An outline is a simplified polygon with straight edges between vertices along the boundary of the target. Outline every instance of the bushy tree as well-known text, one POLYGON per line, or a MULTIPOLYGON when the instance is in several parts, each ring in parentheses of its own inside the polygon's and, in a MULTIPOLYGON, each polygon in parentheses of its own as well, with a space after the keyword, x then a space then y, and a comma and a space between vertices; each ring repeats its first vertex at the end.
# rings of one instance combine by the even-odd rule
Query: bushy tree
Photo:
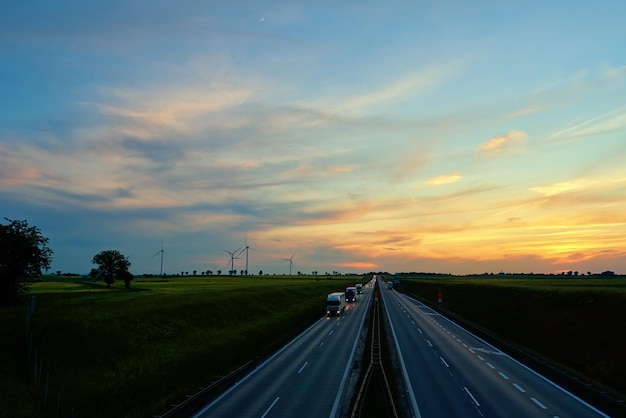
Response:
POLYGON ((97 268, 92 269, 90 273, 91 277, 104 280, 108 287, 110 287, 116 279, 124 280, 126 289, 130 287, 130 281, 134 278, 128 270, 131 264, 129 260, 120 252, 116 250, 105 250, 95 255, 92 260, 92 263, 97 265, 97 268))
POLYGON ((6 304, 20 295, 28 291, 33 279, 41 275, 43 269, 49 269, 53 251, 47 247, 48 238, 43 237, 39 228, 29 226, 26 220, 20 221, 3 218, 9 223, 5 225, 0 224, 0 304, 6 304))

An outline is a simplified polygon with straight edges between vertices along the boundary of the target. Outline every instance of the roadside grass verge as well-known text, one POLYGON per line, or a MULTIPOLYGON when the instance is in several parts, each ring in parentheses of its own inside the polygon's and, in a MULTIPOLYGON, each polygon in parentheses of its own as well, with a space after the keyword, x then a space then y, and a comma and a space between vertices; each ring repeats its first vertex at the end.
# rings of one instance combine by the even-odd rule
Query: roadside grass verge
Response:
POLYGON ((436 304, 439 292, 444 295, 441 307, 473 323, 512 344, 545 359, 571 375, 578 376, 610 393, 618 399, 626 400, 626 344, 623 337, 626 333, 626 279, 620 278, 607 279, 591 278, 489 278, 458 277, 454 278, 402 278, 401 290, 436 304))
POLYGON ((56 416, 57 401, 61 416, 69 416, 72 409, 75 417, 147 417, 161 412, 191 393, 255 357, 268 355, 325 314, 325 295, 359 281, 360 277, 337 277, 332 280, 309 278, 276 278, 189 277, 152 281, 136 278, 129 291, 118 286, 108 289, 102 283, 79 279, 48 279, 33 285, 31 295, 37 298, 31 324, 33 346, 37 349, 43 377, 49 379, 47 406, 43 407, 43 384, 33 385, 28 365, 32 354, 27 355, 24 305, 3 308, 1 337, 6 342, 0 352, 9 361, 2 366, 0 378, 0 412, 0 416, 15 417, 56 416))

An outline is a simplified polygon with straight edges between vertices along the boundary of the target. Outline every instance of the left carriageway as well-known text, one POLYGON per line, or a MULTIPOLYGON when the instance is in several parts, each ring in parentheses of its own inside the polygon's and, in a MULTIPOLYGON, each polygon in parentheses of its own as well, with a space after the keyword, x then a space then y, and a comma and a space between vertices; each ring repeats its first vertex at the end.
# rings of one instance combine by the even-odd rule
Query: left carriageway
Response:
POLYGON ((353 362, 357 344, 371 299, 372 290, 368 285, 357 302, 349 304, 346 310, 341 316, 331 317, 323 317, 219 396, 195 413, 194 418, 215 417, 257 417, 261 418, 282 417, 315 418, 332 418, 338 415, 350 370, 353 362))

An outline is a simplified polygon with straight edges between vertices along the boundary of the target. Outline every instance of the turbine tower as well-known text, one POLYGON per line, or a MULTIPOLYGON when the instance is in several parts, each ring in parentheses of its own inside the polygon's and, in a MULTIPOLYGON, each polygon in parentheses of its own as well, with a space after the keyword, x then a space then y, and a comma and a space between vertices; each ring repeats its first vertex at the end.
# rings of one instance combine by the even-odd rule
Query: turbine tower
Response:
POLYGON ((164 275, 163 274, 163 255, 166 254, 167 254, 163 248, 163 244, 161 241, 161 249, 150 258, 154 258, 156 255, 160 254, 160 276, 164 275))
POLYGON ((246 255, 245 260, 245 274, 247 275, 249 274, 248 263, 248 255, 249 249, 251 249, 252 248, 248 245, 246 236, 244 233, 244 239, 245 245, 239 254, 242 254, 245 250, 246 255))
POLYGON ((294 266, 293 260, 293 256, 294 258, 296 252, 294 252, 290 258, 286 258, 282 260, 289 261, 289 275, 293 274, 292 273, 292 266, 294 266))

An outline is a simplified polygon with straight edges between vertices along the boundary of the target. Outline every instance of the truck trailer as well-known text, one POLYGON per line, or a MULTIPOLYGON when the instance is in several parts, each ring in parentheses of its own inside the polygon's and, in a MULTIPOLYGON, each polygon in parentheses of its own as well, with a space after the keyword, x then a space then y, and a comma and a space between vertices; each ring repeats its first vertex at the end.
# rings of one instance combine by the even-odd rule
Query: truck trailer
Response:
POLYGON ((327 301, 326 305, 327 309, 327 316, 337 315, 341 315, 344 310, 346 305, 346 301, 344 292, 335 292, 327 295, 327 301))

